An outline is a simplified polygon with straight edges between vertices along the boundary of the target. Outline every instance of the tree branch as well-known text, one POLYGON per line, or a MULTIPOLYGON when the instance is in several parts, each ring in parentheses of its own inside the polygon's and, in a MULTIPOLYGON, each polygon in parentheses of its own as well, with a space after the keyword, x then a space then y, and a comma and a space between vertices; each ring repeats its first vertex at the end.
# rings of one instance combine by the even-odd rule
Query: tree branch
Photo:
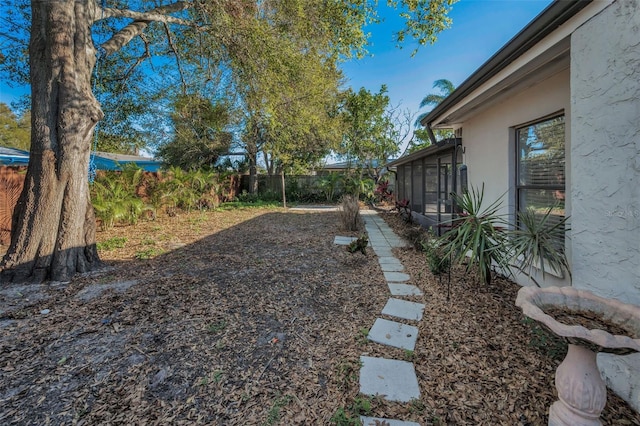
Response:
POLYGON ((136 61, 129 69, 121 79, 122 81, 126 81, 130 76, 137 66, 138 66, 146 59, 150 58, 151 56, 149 45, 148 41, 144 35, 145 34, 140 34, 139 36, 142 40, 145 46, 145 53, 136 60, 136 61))
POLYGON ((176 59, 177 66, 180 76, 183 90, 183 94, 186 94, 187 86, 183 71, 182 66, 178 52, 175 45, 174 46, 173 40, 168 24, 164 23, 165 32, 166 34, 168 43, 176 59))
POLYGON ((101 9, 102 13, 96 20, 110 17, 127 18, 135 20, 127 25, 115 34, 107 41, 101 45, 103 51, 105 56, 114 53, 120 49, 134 38, 142 33, 148 26, 152 22, 174 23, 187 26, 196 26, 193 22, 168 15, 170 13, 181 11, 193 7, 193 3, 189 1, 181 1, 167 5, 159 7, 146 12, 137 12, 129 10, 123 10, 107 8, 101 9))

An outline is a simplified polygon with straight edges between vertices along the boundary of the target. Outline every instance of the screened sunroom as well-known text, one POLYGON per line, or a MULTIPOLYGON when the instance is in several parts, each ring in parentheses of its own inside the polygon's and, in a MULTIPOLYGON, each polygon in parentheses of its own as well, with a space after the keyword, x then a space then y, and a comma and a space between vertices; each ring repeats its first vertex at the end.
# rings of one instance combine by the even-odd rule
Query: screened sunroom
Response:
POLYGON ((462 163, 462 138, 451 138, 438 142, 437 144, 415 152, 391 162, 387 167, 395 167, 397 172, 396 197, 398 201, 408 200, 412 213, 413 220, 426 227, 431 227, 436 234, 440 234, 446 229, 446 225, 452 218, 452 212, 455 208, 451 195, 452 191, 459 194, 466 183, 466 169, 462 163))

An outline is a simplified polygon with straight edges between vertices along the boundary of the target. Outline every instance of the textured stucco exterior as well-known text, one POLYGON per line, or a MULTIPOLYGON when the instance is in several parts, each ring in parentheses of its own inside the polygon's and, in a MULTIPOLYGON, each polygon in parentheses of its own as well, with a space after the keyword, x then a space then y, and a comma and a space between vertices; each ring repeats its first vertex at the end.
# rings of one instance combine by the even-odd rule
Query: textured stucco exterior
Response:
MULTIPOLYGON (((463 159, 468 168, 468 179, 471 186, 479 188, 484 184, 484 203, 486 207, 498 199, 502 200, 501 214, 505 215, 513 223, 515 208, 515 167, 516 155, 515 127, 561 111, 565 113, 565 148, 568 152, 570 144, 570 128, 571 118, 570 109, 569 70, 567 69, 511 97, 464 122, 462 136, 465 153, 463 159)), ((543 286, 562 286, 571 284, 568 278, 559 278, 546 273, 543 286)), ((516 280, 523 285, 531 284, 526 276, 517 276, 516 280)), ((568 189, 571 181, 568 157, 566 179, 568 189)), ((570 203, 566 203, 566 214, 571 216, 570 203)), ((542 282, 542 277, 534 277, 537 281, 542 282)))
MULTIPOLYGON (((572 135, 571 152, 572 252, 573 286, 586 289, 605 297, 617 299, 640 306, 640 16, 638 0, 618 0, 576 30, 571 38, 571 85, 572 135)), ((599 365, 610 387, 640 411, 640 354, 625 357, 599 356, 599 365)))

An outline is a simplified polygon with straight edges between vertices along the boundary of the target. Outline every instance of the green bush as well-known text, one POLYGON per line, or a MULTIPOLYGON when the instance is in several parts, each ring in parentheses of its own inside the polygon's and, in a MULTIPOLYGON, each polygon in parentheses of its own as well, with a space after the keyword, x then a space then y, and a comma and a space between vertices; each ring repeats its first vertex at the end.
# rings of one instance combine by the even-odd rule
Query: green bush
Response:
POLYGON ((318 184, 321 194, 323 194, 327 202, 331 202, 335 200, 338 195, 341 186, 343 182, 343 175, 339 173, 328 173, 330 174, 321 177, 318 184))
POLYGON ((437 276, 449 271, 451 265, 450 258, 445 252, 443 245, 443 240, 429 234, 429 238, 425 241, 422 242, 422 247, 425 253, 430 271, 437 276))
POLYGON ((97 179, 92 185, 92 201, 96 217, 101 221, 101 225, 104 230, 112 227, 116 224, 135 224, 146 209, 145 203, 133 191, 120 181, 116 178, 104 178, 99 181, 97 179))
POLYGON ((357 199, 361 199, 367 201, 375 199, 375 182, 372 178, 363 177, 355 173, 345 176, 343 183, 345 194, 353 194, 357 199))
MULTIPOLYGON (((117 224, 135 224, 139 219, 144 217, 153 218, 164 208, 168 215, 174 214, 181 210, 185 211, 214 209, 219 206, 222 192, 228 190, 222 183, 218 173, 206 170, 185 171, 178 168, 172 168, 161 176, 149 174, 145 174, 143 170, 134 166, 128 165, 121 171, 100 172, 91 186, 91 197, 96 216, 101 222, 102 229, 107 229, 117 224)), ((223 177, 231 181, 228 174, 223 177)))

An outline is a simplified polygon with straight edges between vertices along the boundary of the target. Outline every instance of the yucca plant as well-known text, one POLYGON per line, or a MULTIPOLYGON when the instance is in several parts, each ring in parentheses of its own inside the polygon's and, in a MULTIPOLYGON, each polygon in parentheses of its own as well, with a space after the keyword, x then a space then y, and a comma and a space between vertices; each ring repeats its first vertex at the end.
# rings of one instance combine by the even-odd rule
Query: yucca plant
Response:
POLYGON ((455 203, 460 210, 459 217, 451 220, 451 229, 442 236, 442 243, 443 257, 451 257, 453 263, 466 263, 467 272, 475 268, 481 281, 487 284, 491 283, 491 268, 493 264, 497 265, 502 271, 510 274, 509 253, 506 229, 507 223, 505 219, 498 214, 501 204, 500 200, 495 201, 487 207, 483 208, 484 190, 484 183, 481 189, 471 188, 471 192, 466 191, 461 195, 451 193, 455 203))
POLYGON ((558 220, 553 212, 558 207, 550 207, 544 213, 540 213, 531 207, 518 213, 518 220, 515 229, 509 233, 509 243, 513 258, 515 262, 514 267, 528 276, 535 284, 539 286, 538 282, 533 277, 534 268, 539 268, 544 279, 546 265, 557 272, 566 272, 571 275, 569 265, 564 250, 564 239, 565 233, 568 229, 567 223, 568 217, 562 217, 558 220))

